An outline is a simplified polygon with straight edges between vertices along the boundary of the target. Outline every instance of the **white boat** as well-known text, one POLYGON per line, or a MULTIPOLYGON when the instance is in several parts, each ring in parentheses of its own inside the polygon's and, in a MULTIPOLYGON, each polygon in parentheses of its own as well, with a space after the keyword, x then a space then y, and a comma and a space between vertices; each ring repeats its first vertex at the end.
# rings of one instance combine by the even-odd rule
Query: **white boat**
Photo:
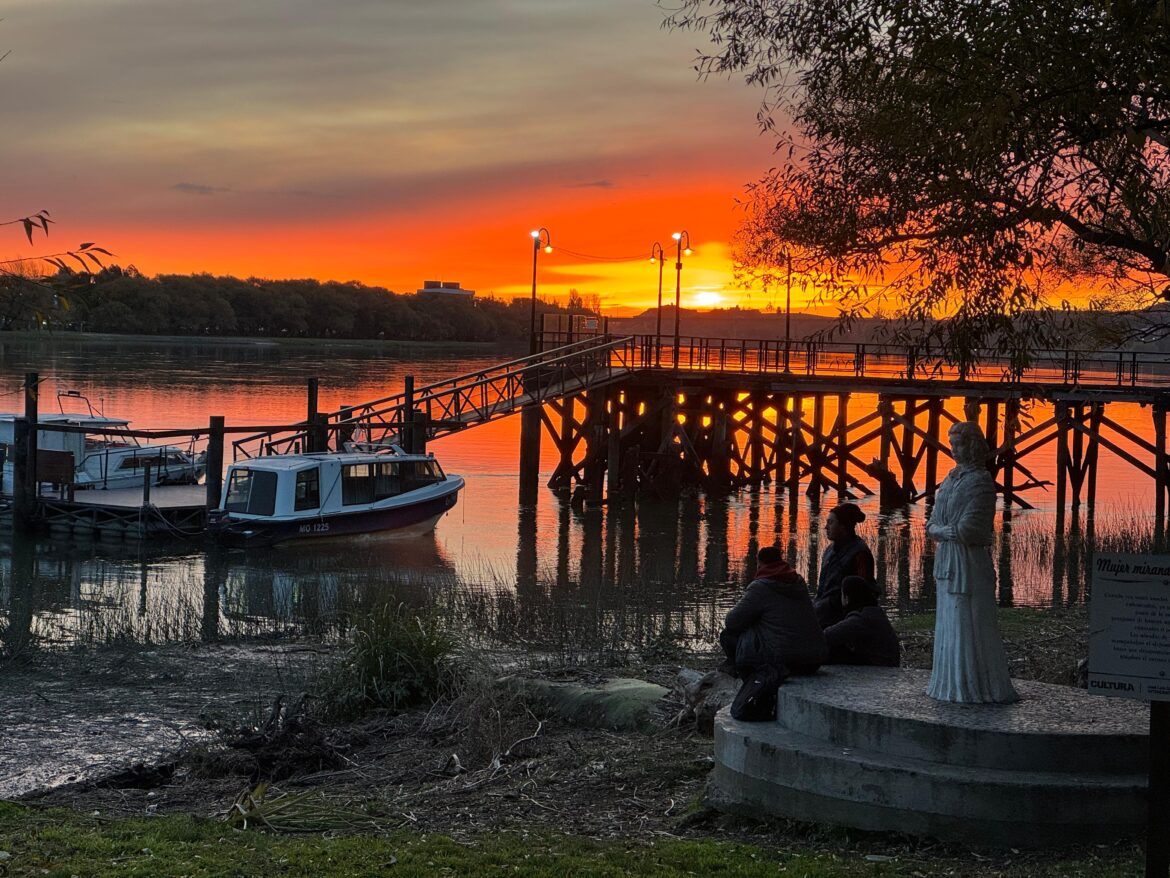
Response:
MULTIPOLYGON (((152 485, 196 484, 205 472, 205 455, 174 445, 141 445, 134 436, 118 434, 129 429, 129 421, 96 413, 83 396, 74 391, 58 393, 59 402, 65 398, 81 400, 90 411, 84 413, 62 412, 38 414, 37 451, 55 455, 70 455, 73 469, 72 486, 76 489, 113 489, 142 487, 145 477, 144 468, 150 465, 152 485), (49 425, 74 427, 80 430, 67 432, 42 428, 49 425)), ((13 481, 12 446, 15 440, 15 421, 22 415, 0 412, 0 442, 4 447, 4 460, 0 486, 0 493, 11 494, 13 481)))
POLYGON ((209 528, 218 539, 230 545, 270 545, 289 541, 384 532, 420 534, 429 532, 454 505, 465 482, 461 476, 445 474, 432 454, 409 454, 394 445, 376 449, 264 456, 230 465, 220 506, 211 512, 209 528))

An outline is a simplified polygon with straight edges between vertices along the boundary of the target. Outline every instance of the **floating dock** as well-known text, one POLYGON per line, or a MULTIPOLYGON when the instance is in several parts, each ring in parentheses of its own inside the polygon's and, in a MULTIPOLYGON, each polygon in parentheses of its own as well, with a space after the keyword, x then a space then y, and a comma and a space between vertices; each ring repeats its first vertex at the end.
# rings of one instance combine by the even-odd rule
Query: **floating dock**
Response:
POLYGON ((37 499, 36 518, 55 535, 80 535, 109 539, 140 539, 146 537, 203 537, 207 525, 206 487, 202 485, 153 486, 146 501, 142 488, 107 490, 77 491, 72 500, 41 497, 37 499))

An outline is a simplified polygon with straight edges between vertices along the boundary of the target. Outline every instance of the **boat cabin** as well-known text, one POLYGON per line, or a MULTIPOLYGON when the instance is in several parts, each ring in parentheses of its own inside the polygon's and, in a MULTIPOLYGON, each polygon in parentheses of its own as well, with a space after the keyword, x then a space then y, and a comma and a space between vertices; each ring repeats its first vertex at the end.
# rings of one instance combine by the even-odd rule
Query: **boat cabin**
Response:
POLYGON ((354 452, 286 455, 263 457, 232 465, 228 474, 221 510, 233 517, 270 516, 311 517, 345 512, 389 500, 448 481, 437 460, 430 456, 387 453, 354 452))

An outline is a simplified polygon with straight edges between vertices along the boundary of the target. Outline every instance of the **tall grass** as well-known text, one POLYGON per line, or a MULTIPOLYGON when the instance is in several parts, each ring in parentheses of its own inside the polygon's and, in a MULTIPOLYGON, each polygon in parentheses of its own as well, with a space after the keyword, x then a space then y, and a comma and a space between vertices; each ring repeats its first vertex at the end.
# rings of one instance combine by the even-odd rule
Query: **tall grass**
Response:
MULTIPOLYGON (((528 570, 464 557, 457 568, 397 569, 362 556, 360 547, 343 559, 306 553, 294 566, 281 556, 217 564, 196 554, 188 563, 120 561, 95 563, 100 576, 79 580, 76 568, 62 571, 60 582, 39 569, 31 584, 0 579, 0 633, 5 649, 32 643, 47 651, 83 646, 149 646, 167 643, 312 636, 343 644, 361 636, 376 644, 384 639, 375 620, 363 631, 359 620, 401 603, 440 620, 470 648, 553 664, 620 662, 634 655, 660 655, 713 645, 725 612, 740 595, 749 568, 742 551, 728 552, 727 532, 748 528, 750 548, 777 541, 788 549, 799 571, 813 581, 824 541, 811 518, 793 526, 776 516, 779 533, 764 525, 754 532, 752 518, 734 510, 725 529, 714 514, 703 527, 722 528, 722 537, 700 530, 697 544, 634 529, 629 521, 608 521, 589 552, 548 547, 528 570)), ((1149 552, 1153 546, 1152 519, 1146 510, 1120 508, 1068 521, 1064 534, 1056 535, 1051 512, 1016 513, 1009 525, 999 525, 992 551, 999 569, 1001 604, 1048 606, 1083 602, 1090 587, 1094 552, 1149 552)), ((868 518, 860 531, 875 550, 889 605, 900 613, 928 609, 932 605, 931 556, 920 512, 868 518)))
POLYGON ((457 691, 461 671, 458 655, 460 642, 451 632, 449 624, 431 608, 418 609, 399 603, 383 605, 356 617, 340 660, 324 675, 318 688, 324 715, 330 718, 348 719, 376 709, 399 710, 421 704, 431 704, 457 691))

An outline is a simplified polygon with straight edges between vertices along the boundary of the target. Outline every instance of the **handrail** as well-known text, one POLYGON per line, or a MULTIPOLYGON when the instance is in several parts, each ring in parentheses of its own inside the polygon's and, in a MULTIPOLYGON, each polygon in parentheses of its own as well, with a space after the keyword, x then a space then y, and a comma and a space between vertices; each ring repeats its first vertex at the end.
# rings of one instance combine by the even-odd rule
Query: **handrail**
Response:
POLYGON ((384 441, 392 434, 400 433, 415 418, 406 408, 425 409, 428 424, 439 424, 432 432, 449 431, 470 425, 463 420, 470 412, 476 423, 495 419, 532 402, 541 402, 572 389, 586 389, 595 384, 595 372, 604 371, 607 381, 612 379, 616 359, 617 368, 628 369, 633 365, 627 352, 634 338, 593 337, 484 369, 437 381, 414 389, 409 398, 405 391, 319 415, 317 424, 300 423, 243 437, 233 443, 235 457, 250 456, 246 447, 259 442, 262 451, 288 450, 321 442, 313 439, 314 430, 320 431, 318 439, 331 431, 341 433, 361 428, 367 432, 367 441, 384 441), (374 440, 374 432, 381 433, 381 439, 374 440), (559 393, 549 390, 559 385, 559 393))
MULTIPOLYGON (((504 370, 516 365, 523 364, 530 365, 535 363, 548 362, 542 359, 552 354, 568 356, 565 352, 588 344, 600 349, 625 340, 619 339, 598 345, 596 338, 590 338, 557 348, 512 360, 493 366, 488 369, 471 372, 437 381, 430 384, 415 388, 414 393, 416 397, 432 389, 450 384, 455 384, 491 371, 504 370)), ((323 413, 330 417, 339 417, 348 410, 367 407, 398 399, 404 399, 406 394, 402 392, 354 406, 345 407, 333 412, 323 413)))

